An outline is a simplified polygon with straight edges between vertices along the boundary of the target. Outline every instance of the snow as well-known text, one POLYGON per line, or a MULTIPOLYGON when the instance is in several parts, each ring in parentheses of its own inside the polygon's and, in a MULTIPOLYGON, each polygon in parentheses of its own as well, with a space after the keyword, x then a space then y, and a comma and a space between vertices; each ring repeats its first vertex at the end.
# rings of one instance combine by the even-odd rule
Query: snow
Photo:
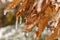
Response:
POLYGON ((31 36, 35 33, 33 32, 28 33, 25 35, 25 32, 24 34, 23 30, 25 26, 25 24, 22 24, 18 25, 17 29, 16 30, 15 25, 11 25, 3 28, 0 28, 0 40, 4 40, 2 39, 7 40, 30 40, 34 37, 31 36), (28 34, 28 37, 25 36, 27 36, 28 34))
MULTIPOLYGON (((22 39, 26 37, 24 37, 24 32, 22 32, 22 29, 18 29, 18 30, 15 29, 14 26, 8 26, 4 28, 0 28, 0 39, 3 39, 3 38, 6 39, 7 37, 8 39, 10 38, 10 39, 14 39, 15 37, 17 38, 17 37, 20 37, 20 38, 23 37, 22 39), (14 36, 11 38, 11 36, 14 36), (18 36, 16 37, 16 36, 18 36), (8 37, 10 37, 8 38, 8 37)), ((22 25, 21 25, 22 26, 22 25)))
MULTIPOLYGON (((33 31, 28 33, 24 33, 23 30, 25 28, 25 24, 21 24, 19 25, 18 26, 17 30, 15 29, 15 25, 11 25, 3 28, 0 28, 0 40, 34 40, 32 39, 36 37, 35 31, 36 32, 35 28, 36 30, 36 26, 33 31), (25 34, 26 34, 26 35, 25 36, 25 34)), ((50 35, 51 33, 51 31, 49 29, 48 31, 46 27, 44 31, 42 34, 43 38, 45 34, 46 35, 50 35)), ((59 39, 59 38, 58 37, 58 39, 59 39)))
POLYGON ((0 28, 0 39, 3 35, 2 36, 3 33, 4 32, 10 27, 5 27, 7 28, 0 28))

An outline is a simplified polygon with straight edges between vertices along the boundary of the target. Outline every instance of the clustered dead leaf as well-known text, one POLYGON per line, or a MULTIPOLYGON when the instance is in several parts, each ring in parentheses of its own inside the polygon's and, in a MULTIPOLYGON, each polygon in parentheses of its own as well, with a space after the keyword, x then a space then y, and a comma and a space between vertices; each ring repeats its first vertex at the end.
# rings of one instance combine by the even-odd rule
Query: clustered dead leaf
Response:
MULTIPOLYGON (((13 2, 7 7, 6 10, 9 10, 9 11, 15 8, 18 4, 20 6, 17 13, 16 13, 16 18, 22 17, 24 15, 25 18, 26 18, 26 28, 25 28, 25 32, 31 32, 33 28, 36 26, 38 27, 38 29, 36 33, 36 40, 39 40, 40 37, 41 37, 43 31, 44 31, 45 27, 47 27, 48 28, 48 25, 52 27, 49 27, 53 31, 54 31, 50 36, 46 38, 46 40, 53 40, 59 37, 60 34, 60 7, 59 6, 57 8, 56 3, 57 5, 60 5, 60 2, 57 2, 57 0, 52 1, 52 0, 42 0, 43 1, 41 5, 39 10, 37 10, 38 2, 39 2, 39 0, 13 0, 13 2), (57 22, 59 22, 57 23, 57 22), (55 25, 57 25, 55 26, 55 25), (40 11, 39 10, 40 10, 40 11), (52 29, 53 28, 53 29, 52 29)), ((41 1, 41 0, 40 0, 41 1)))

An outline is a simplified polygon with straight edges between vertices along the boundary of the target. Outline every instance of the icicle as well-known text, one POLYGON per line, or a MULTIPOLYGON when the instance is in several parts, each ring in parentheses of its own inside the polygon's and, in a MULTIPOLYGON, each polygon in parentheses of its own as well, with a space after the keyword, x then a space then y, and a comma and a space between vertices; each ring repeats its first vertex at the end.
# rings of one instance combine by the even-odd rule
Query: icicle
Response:
POLYGON ((18 18, 16 18, 16 31, 18 27, 18 18))
POLYGON ((59 5, 56 3, 56 12, 58 9, 59 5))
POLYGON ((46 5, 48 2, 48 0, 46 0, 46 5))
POLYGON ((41 10, 41 5, 43 1, 44 0, 39 0, 37 6, 37 12, 40 12, 41 10))
POLYGON ((22 24, 22 17, 20 17, 20 24, 22 24))
POLYGON ((4 15, 7 15, 5 14, 9 11, 8 10, 4 10, 4 15))
POLYGON ((36 38, 36 34, 35 33, 33 37, 34 37, 35 40, 36 38))

